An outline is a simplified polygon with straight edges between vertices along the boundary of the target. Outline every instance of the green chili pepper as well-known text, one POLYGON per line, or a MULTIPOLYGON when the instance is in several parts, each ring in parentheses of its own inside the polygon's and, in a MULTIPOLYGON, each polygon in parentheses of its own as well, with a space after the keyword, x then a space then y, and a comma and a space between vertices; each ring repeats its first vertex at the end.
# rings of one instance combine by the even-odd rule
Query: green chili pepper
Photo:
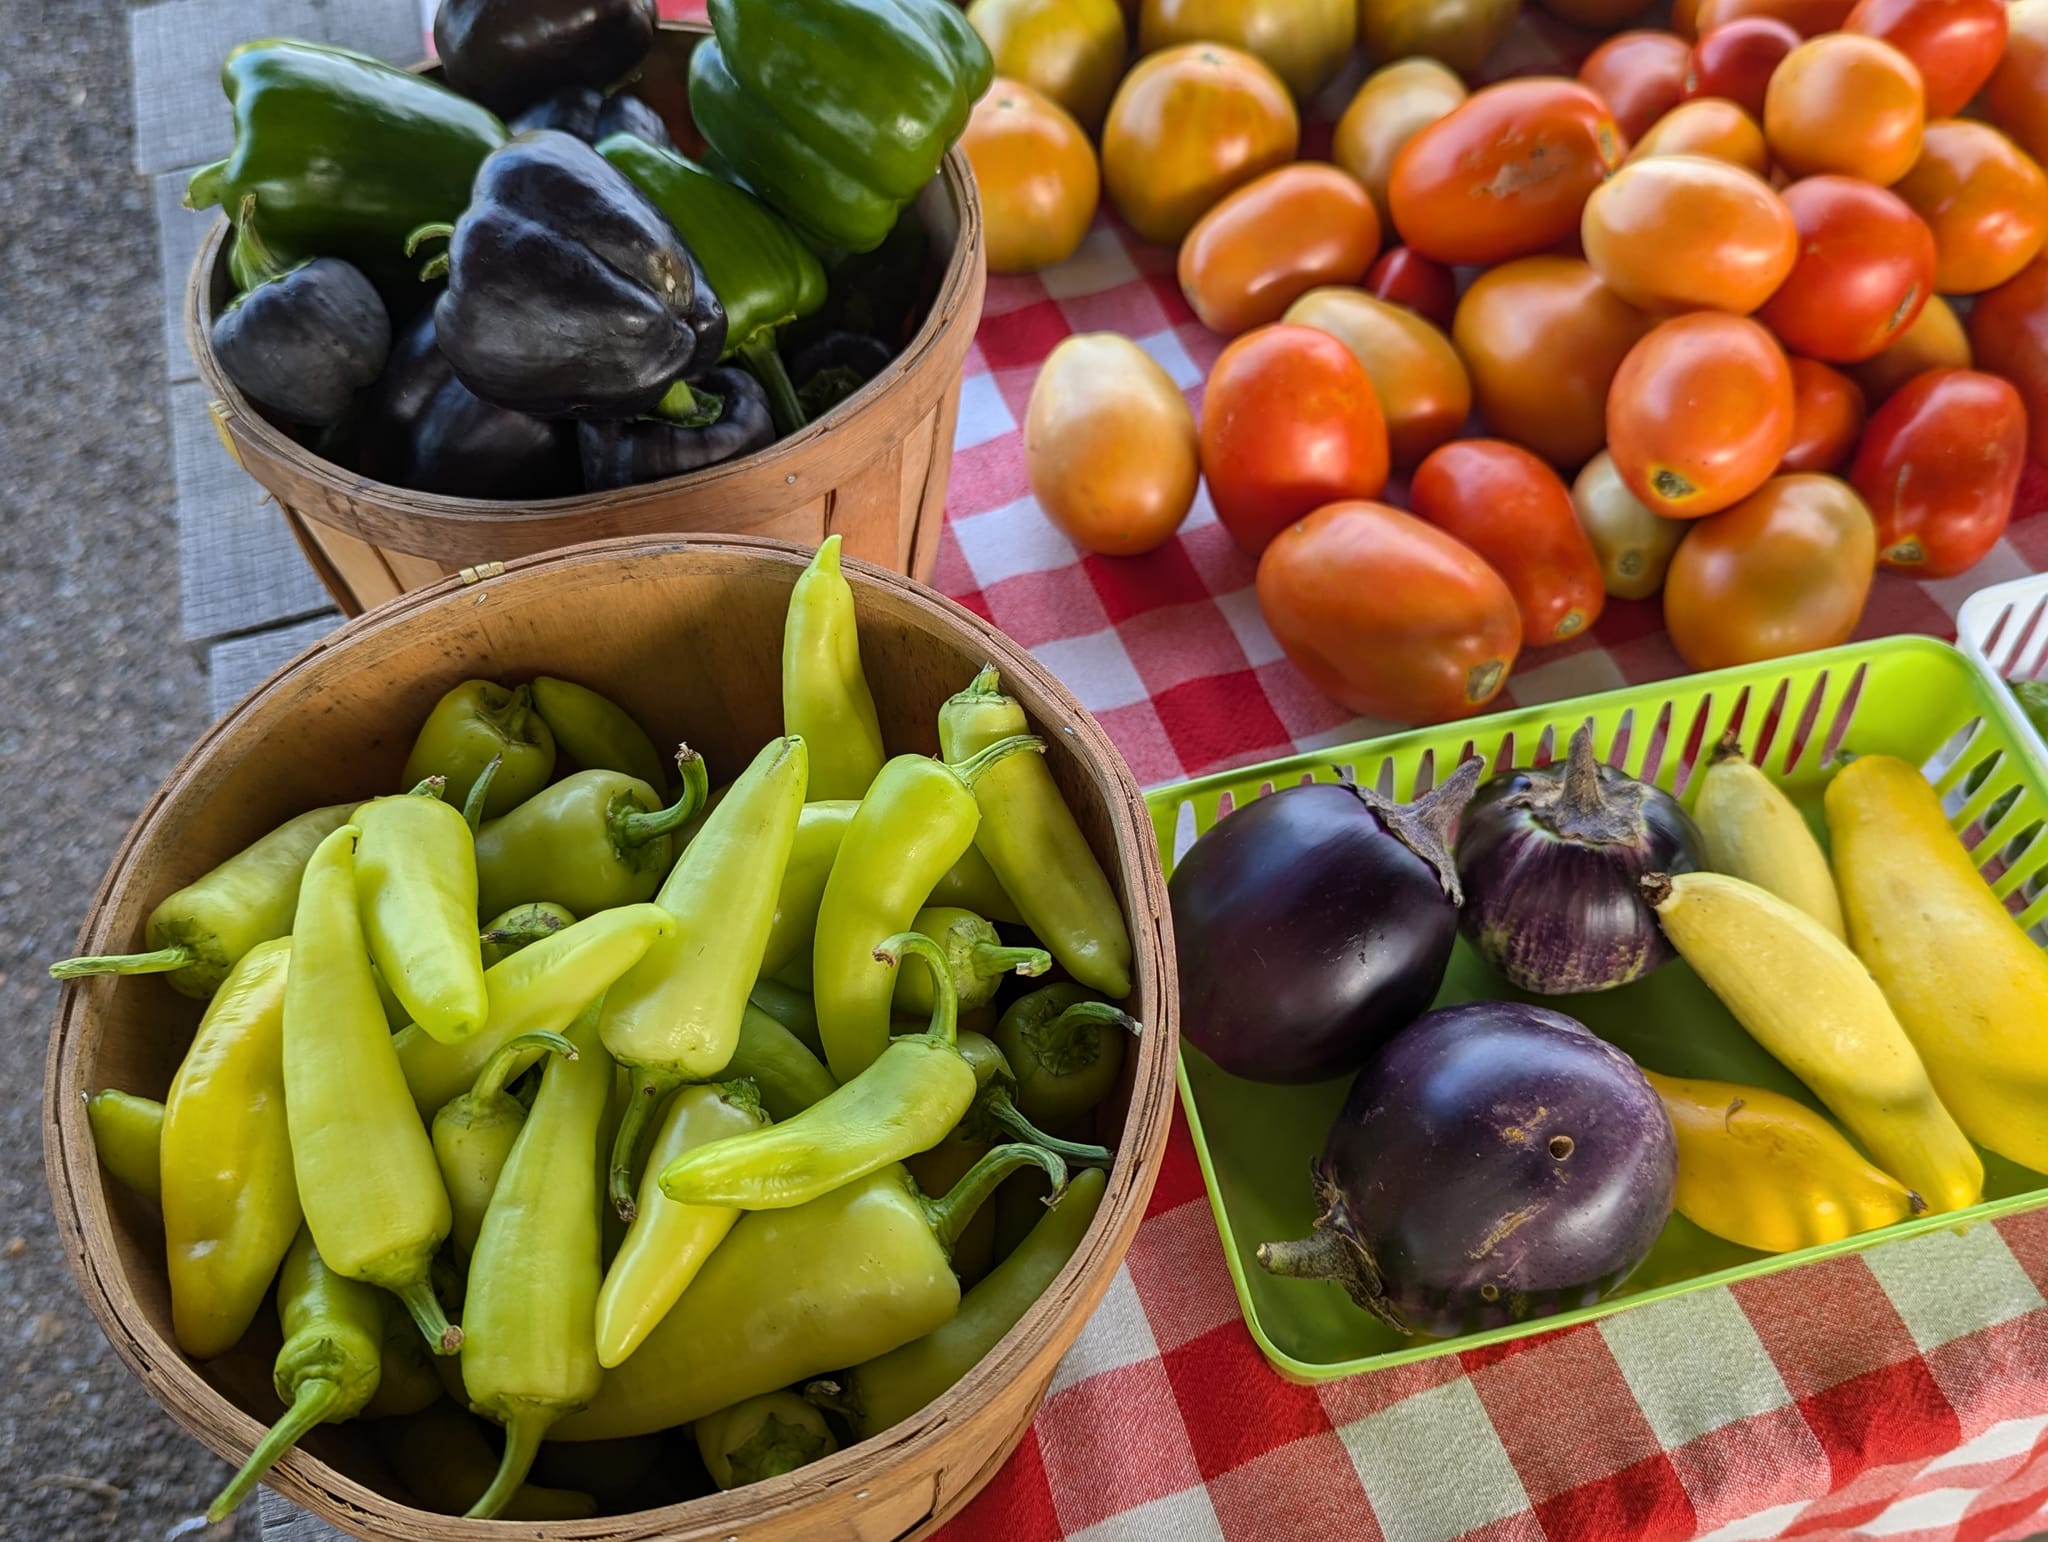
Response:
POLYGON ((763 1394, 695 1421, 692 1431, 705 1466, 720 1490, 728 1491, 796 1470, 838 1450, 838 1442, 818 1410, 793 1393, 783 1390, 763 1394))
POLYGON ((201 1360, 220 1356, 238 1344, 260 1309, 283 1259, 301 1230, 302 1216, 286 1113, 283 1034, 293 943, 283 937, 254 947, 233 969, 209 1004, 166 1097, 160 1165, 173 1334, 184 1353, 201 1360))
POLYGON ((488 1008, 478 930, 477 878, 474 840, 460 813, 429 794, 380 799, 357 809, 355 824, 361 835, 354 863, 362 930, 372 962, 415 1023, 443 1043, 458 1043, 482 1029, 488 1008))
POLYGON ((928 898, 928 904, 964 909, 994 922, 1024 925, 1024 916, 1006 891, 978 847, 971 847, 937 883, 928 898))
POLYGON ((1061 982, 1038 990, 1014 1002, 1004 1013, 992 1035, 1016 1074, 1015 1100, 1025 1116, 1043 1125, 1061 1124, 1089 1113, 1111 1092, 1122 1069, 1125 1033, 1139 1035, 1142 1026, 1133 1018, 1072 982, 1061 982))
POLYGON ((978 1033, 961 1033, 957 1047, 975 1073, 979 1089, 969 1114, 963 1119, 961 1129, 992 1145, 1005 1140, 1027 1141, 1057 1152, 1071 1164, 1109 1166, 1112 1154, 1103 1146, 1063 1140, 1038 1128, 1018 1108, 1014 1100, 1018 1082, 1003 1051, 990 1039, 978 1033))
MULTIPOLYGON (((930 1149, 905 1159, 904 1165, 922 1193, 933 1194, 947 1192, 988 1153, 992 1145, 957 1128, 946 1139, 930 1149)), ((985 1276, 993 1262, 996 1214, 994 1203, 983 1205, 962 1230, 952 1250, 952 1265, 964 1288, 985 1276)), ((1036 1168, 1028 1170, 1042 1179, 1043 1175, 1036 1168)))
POLYGON ((633 1218, 633 1155, 662 1095, 686 1081, 713 1079, 724 1072, 735 1048, 749 989, 758 975, 782 875, 804 800, 809 755, 801 737, 774 740, 762 750, 684 853, 663 885, 656 902, 678 918, 677 935, 657 945, 605 995, 602 1036, 613 1059, 635 1071, 637 1096, 624 1115, 612 1156, 609 1192, 622 1218, 633 1218))
POLYGON ((821 902, 813 954, 817 1007, 828 1065, 843 1084, 858 1076, 887 1046, 895 976, 875 952, 885 940, 907 930, 938 880, 972 844, 980 817, 973 788, 977 778, 1020 751, 1044 752, 1041 740, 1019 736, 989 747, 964 765, 954 766, 919 756, 900 756, 883 767, 846 833, 821 902))
POLYGON ((594 1312, 603 1273, 598 1205, 593 1202, 598 1137, 612 1098, 614 1069, 601 1041, 593 1008, 570 1030, 576 1057, 556 1059, 543 1072, 541 1090, 493 1195, 472 1262, 464 1312, 463 1379, 473 1410, 505 1425, 507 1441, 497 1478, 466 1514, 473 1519, 496 1517, 524 1481, 543 1437, 557 1418, 587 1405, 597 1393, 604 1374, 596 1355, 594 1312))
POLYGON ((682 1088, 673 1098, 649 1154, 647 1175, 640 1185, 637 1214, 605 1276, 596 1307, 597 1352, 600 1363, 608 1369, 621 1364, 665 1316, 739 1218, 738 1208, 681 1204, 664 1196, 656 1177, 672 1161, 711 1142, 745 1135, 762 1128, 766 1118, 754 1090, 744 1081, 682 1088))
MULTIPOLYGON (((1051 967, 1051 956, 1043 949, 1005 946, 993 926, 980 916, 961 908, 928 906, 917 913, 910 929, 933 938, 943 948, 961 1012, 971 1011, 992 1002, 1004 977, 1012 973, 1029 979, 1042 975, 1051 967)), ((933 1004, 930 977, 926 971, 899 972, 894 1001, 895 1009, 916 1014, 930 1011, 933 1004)))
POLYGON ((884 752, 877 711, 862 668, 853 593, 841 570, 841 538, 835 534, 824 541, 792 591, 786 617, 782 659, 782 697, 786 733, 804 738, 811 747, 814 763, 808 792, 819 801, 864 798, 884 763, 884 752))
POLYGON ((676 859, 671 836, 694 814, 705 793, 703 761, 686 748, 678 758, 686 787, 677 804, 663 809, 657 790, 642 780, 607 770, 583 771, 554 784, 480 830, 475 843, 480 905, 488 913, 546 899, 560 902, 579 915, 650 900, 676 859))
POLYGON ((363 1419, 385 1419, 409 1416, 435 1404, 445 1395, 436 1357, 428 1352, 406 1308, 389 1292, 377 1291, 382 1331, 380 1341, 380 1376, 376 1391, 357 1416, 363 1419))
POLYGON ((812 961, 807 956, 794 959, 773 977, 776 983, 789 989, 799 991, 807 995, 814 992, 814 979, 812 961))
POLYGON ((756 981, 749 993, 749 1004, 781 1026, 814 1055, 823 1055, 823 1045, 814 998, 808 993, 768 977, 756 981))
POLYGON ((725 1075, 754 1082, 764 1109, 773 1119, 786 1120, 828 1097, 839 1086, 824 1065, 800 1039, 769 1014, 750 1004, 743 1014, 739 1039, 725 1075))
POLYGON ((481 936, 481 953, 487 976, 490 969, 522 948, 551 936, 576 922, 576 915, 564 906, 551 902, 536 902, 513 907, 485 923, 481 936))
MULTIPOLYGON (((617 908, 580 921, 527 947, 485 972, 490 1007, 484 1031, 458 1045, 443 1045, 412 1025, 392 1039, 420 1119, 428 1122, 443 1105, 469 1088, 495 1053, 512 1040, 540 1031, 562 1032, 617 979, 636 964, 656 941, 674 935, 676 919, 660 907, 652 904, 617 908)), ((526 1050, 507 1075, 515 1078, 543 1052, 526 1050)))
POLYGON ((320 808, 292 819, 187 886, 172 893, 155 907, 145 927, 145 940, 152 951, 133 955, 77 957, 49 966, 54 979, 72 979, 101 974, 167 974, 167 983, 182 994, 203 1000, 212 996, 238 960, 257 944, 290 934, 305 863, 323 839, 348 821, 355 804, 320 808))
POLYGON ((1004 1176, 1021 1167, 1037 1165, 1064 1187, 1066 1169, 1056 1154, 1014 1144, 993 1150, 941 1199, 926 1199, 900 1165, 891 1165, 795 1209, 747 1213, 706 1263, 691 1287, 633 1355, 610 1373, 591 1407, 553 1427, 550 1439, 579 1442, 648 1433, 700 1419, 751 1397, 875 1357, 936 1329, 956 1313, 961 1289, 948 1259, 960 1232, 1004 1176))
MULTIPOLYGON (((437 1514, 460 1515, 476 1502, 490 1486, 499 1464, 481 1423, 451 1402, 441 1402, 410 1418, 380 1423, 374 1432, 378 1449, 411 1495, 422 1507, 437 1514)), ((499 1512, 499 1519, 537 1521, 585 1519, 596 1513, 596 1503, 590 1494, 523 1484, 499 1512)))
MULTIPOLYGON (((983 816, 975 842, 1033 931, 1074 979, 1121 1000, 1131 989, 1131 942, 1117 895, 1043 761, 1014 759, 976 785, 975 794, 983 816)), ((939 717, 940 743, 948 760, 962 760, 1029 728, 1022 705, 1002 692, 998 672, 992 665, 942 707, 939 717)))
POLYGON ((436 1352, 451 1354, 462 1344, 462 1332, 449 1324, 429 1284, 429 1265, 451 1225, 450 1206, 425 1128, 410 1105, 405 1076, 376 995, 356 907, 355 826, 345 825, 324 841, 308 863, 295 923, 283 1015, 283 1066, 286 1110, 296 1181, 308 1228, 330 1269, 349 1279, 382 1286, 400 1297, 436 1352))
POLYGON ((915 1415, 953 1386, 989 1353, 1053 1284, 1081 1244, 1099 1208, 1106 1189, 1106 1175, 1093 1169, 1075 1175, 1064 1198, 1042 1215, 1019 1247, 962 1298, 957 1315, 926 1336, 855 1367, 827 1404, 847 1415, 860 1439, 876 1435, 915 1415))
POLYGON ((348 1420, 361 1411, 377 1390, 381 1373, 381 1311, 378 1290, 337 1273, 323 1261, 310 1234, 302 1231, 287 1253, 277 1279, 277 1312, 285 1338, 274 1364, 273 1386, 287 1409, 206 1511, 207 1522, 217 1524, 231 1514, 259 1481, 302 1437, 320 1424, 348 1420))
POLYGON ((561 679, 541 675, 530 684, 533 708, 551 733, 559 751, 567 754, 583 771, 614 771, 637 779, 658 790, 666 787, 667 764, 639 724, 621 707, 593 690, 561 679))
POLYGON ((527 1117, 527 1109, 505 1090, 515 1067, 528 1057, 528 1051, 553 1052, 574 1059, 576 1046, 557 1032, 538 1032, 519 1036, 499 1048, 486 1063, 473 1088, 444 1105, 434 1116, 431 1134, 438 1165, 449 1196, 453 1218, 450 1239, 463 1260, 471 1257, 490 1201, 527 1117))
POLYGON ((525 685, 511 690, 492 682, 471 679, 445 694, 431 711, 410 752, 401 781, 409 786, 436 775, 446 778, 448 802, 460 808, 485 766, 495 757, 504 757, 484 808, 486 818, 500 817, 544 788, 553 775, 556 747, 553 735, 533 706, 533 690, 525 685))
POLYGON ((129 1190, 148 1200, 161 1202, 160 1142, 165 1107, 159 1102, 109 1088, 86 1099, 88 1119, 98 1157, 110 1175, 129 1190))

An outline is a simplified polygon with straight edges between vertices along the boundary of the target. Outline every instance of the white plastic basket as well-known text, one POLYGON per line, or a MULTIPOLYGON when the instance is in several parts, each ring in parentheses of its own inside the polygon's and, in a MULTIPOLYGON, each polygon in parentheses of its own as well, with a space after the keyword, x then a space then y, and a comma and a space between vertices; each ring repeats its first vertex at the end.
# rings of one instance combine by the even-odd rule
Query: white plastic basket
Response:
POLYGON ((1959 646, 2001 682, 2048 679, 2048 573, 1992 586, 1970 597, 1958 614, 1959 646))

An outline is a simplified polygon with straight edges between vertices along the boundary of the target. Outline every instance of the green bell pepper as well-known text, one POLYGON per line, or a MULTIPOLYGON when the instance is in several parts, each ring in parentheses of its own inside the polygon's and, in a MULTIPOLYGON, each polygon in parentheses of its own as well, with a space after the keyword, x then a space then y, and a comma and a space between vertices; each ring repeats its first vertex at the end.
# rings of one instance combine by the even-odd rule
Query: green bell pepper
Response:
POLYGON ((871 251, 889 237, 901 212, 931 179, 994 76, 990 52, 959 9, 945 0, 709 0, 714 37, 698 46, 691 59, 690 96, 693 121, 725 163, 817 245, 857 252, 871 251))
POLYGON ((766 388, 779 431, 786 435, 800 429, 808 420, 776 348, 779 329, 820 310, 828 293, 824 265, 780 216, 746 191, 721 180, 684 157, 631 134, 617 134, 598 144, 598 152, 628 177, 666 215, 699 260, 728 317, 724 359, 737 355, 766 388))

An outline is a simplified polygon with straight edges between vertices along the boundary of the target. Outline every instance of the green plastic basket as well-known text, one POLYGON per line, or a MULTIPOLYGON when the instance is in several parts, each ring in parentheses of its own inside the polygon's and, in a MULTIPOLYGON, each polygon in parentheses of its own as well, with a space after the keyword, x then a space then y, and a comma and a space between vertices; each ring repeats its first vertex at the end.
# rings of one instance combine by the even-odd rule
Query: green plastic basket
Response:
MULTIPOLYGON (((1954 647, 1910 636, 1543 706, 1294 758, 1163 788, 1147 797, 1166 870, 1230 808, 1295 782, 1356 780, 1407 801, 1474 753, 1494 768, 1548 763, 1583 723, 1592 723, 1602 758, 1691 802, 1705 757, 1728 730, 1794 799, 1825 842, 1820 799, 1832 765, 1847 754, 1889 754, 1923 766, 1995 890, 2039 942, 2048 943, 2048 760, 2005 696, 1954 647)), ((1355 1307, 1335 1285, 1269 1277, 1253 1261, 1259 1242, 1306 1236, 1314 1217, 1308 1169, 1342 1103, 1348 1079, 1303 1087, 1263 1086, 1230 1076, 1185 1044, 1179 1062, 1180 1093, 1246 1323, 1266 1357, 1286 1378, 1310 1384, 1516 1339, 1663 1299, 1945 1228, 1961 1228, 2048 1205, 2048 1178, 1986 1152, 1986 1202, 1964 1212, 1922 1217, 1844 1241, 1784 1255, 1762 1255, 1712 1237, 1675 1214, 1645 1262, 1616 1293, 1589 1308, 1447 1340, 1405 1338, 1355 1307)), ((1749 1037, 1689 969, 1679 962, 1614 993, 1550 1000, 1654 1070, 1770 1087, 1819 1107, 1802 1086, 1749 1037)), ((1523 998, 1460 942, 1436 1004, 1523 998)))

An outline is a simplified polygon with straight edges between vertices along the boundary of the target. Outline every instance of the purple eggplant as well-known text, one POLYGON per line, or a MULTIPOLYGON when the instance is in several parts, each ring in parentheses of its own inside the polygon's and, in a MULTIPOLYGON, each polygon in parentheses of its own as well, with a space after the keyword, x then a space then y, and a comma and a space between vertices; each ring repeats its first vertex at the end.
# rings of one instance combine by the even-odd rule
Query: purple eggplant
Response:
POLYGON ((1701 840, 1697 827, 1673 797, 1598 761, 1589 727, 1575 733, 1564 765, 1508 772, 1483 786, 1464 814, 1457 845, 1457 869, 1464 893, 1463 930, 1479 952, 1517 987, 1539 995, 1565 995, 1602 991, 1640 980, 1675 956, 1638 887, 1647 872, 1686 873, 1699 869, 1701 840))
POLYGON ((1634 1062, 1571 1017, 1529 1004, 1479 1003, 1432 1012, 1403 1031, 1357 1079, 1312 1171, 1319 1213, 1309 1239, 1261 1245, 1257 1261, 1273 1275, 1340 1283, 1358 1305, 1402 1332, 1452 1336, 1589 1305, 1621 1282, 1649 1251, 1671 1213, 1676 1179, 1676 1142, 1664 1105, 1634 1062))
POLYGON ((1322 783, 1285 788, 1238 809, 1200 839, 1175 869, 1169 888, 1178 957, 1184 1036, 1225 1071, 1261 1083, 1308 1083, 1356 1071, 1386 1041, 1427 1009, 1439 989, 1456 939, 1460 890, 1448 849, 1449 832, 1477 784, 1481 763, 1472 759, 1428 796, 1405 808, 1349 784, 1322 783))

